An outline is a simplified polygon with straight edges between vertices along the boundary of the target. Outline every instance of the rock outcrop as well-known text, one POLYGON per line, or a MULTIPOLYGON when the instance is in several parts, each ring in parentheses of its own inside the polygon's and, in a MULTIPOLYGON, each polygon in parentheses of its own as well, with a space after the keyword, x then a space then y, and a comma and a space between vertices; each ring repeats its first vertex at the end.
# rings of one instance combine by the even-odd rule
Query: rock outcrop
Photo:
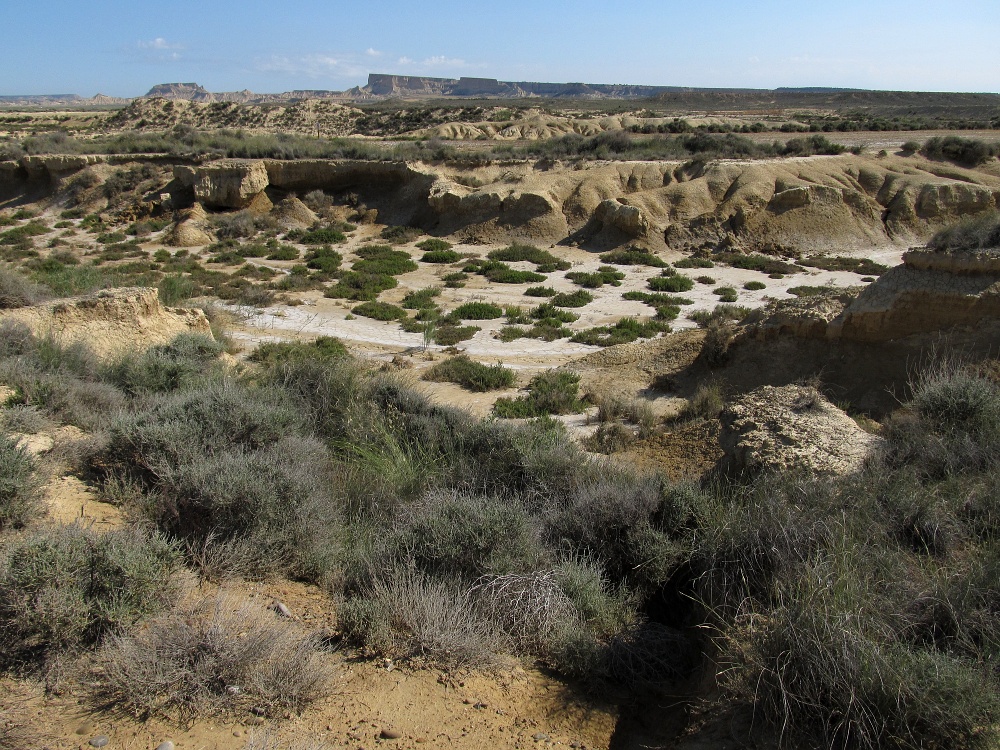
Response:
POLYGON ((866 459, 881 443, 881 439, 864 431, 845 413, 833 405, 815 389, 796 385, 780 387, 765 386, 748 393, 727 406, 721 414, 722 429, 719 440, 724 453, 723 468, 731 472, 755 474, 772 472, 803 471, 814 474, 839 475, 854 473, 861 469, 866 459))
POLYGON ((62 344, 83 343, 101 357, 142 350, 151 346, 167 343, 181 333, 200 333, 211 336, 209 322, 201 309, 166 308, 161 305, 155 288, 120 288, 103 290, 88 296, 67 298, 29 307, 0 311, 0 321, 16 321, 26 324, 36 336, 52 335, 62 344))
POLYGON ((852 289, 832 289, 829 293, 794 301, 783 301, 752 315, 747 321, 747 329, 754 338, 770 338, 785 334, 806 338, 876 343, 900 339, 916 334, 935 334, 961 327, 974 327, 981 323, 1000 321, 1000 250, 972 252, 964 251, 935 251, 919 249, 904 254, 903 263, 889 270, 867 287, 852 289))
POLYGON ((268 171, 262 161, 233 160, 223 160, 196 168, 193 187, 196 199, 206 205, 215 207, 241 209, 249 207, 269 184, 268 171))

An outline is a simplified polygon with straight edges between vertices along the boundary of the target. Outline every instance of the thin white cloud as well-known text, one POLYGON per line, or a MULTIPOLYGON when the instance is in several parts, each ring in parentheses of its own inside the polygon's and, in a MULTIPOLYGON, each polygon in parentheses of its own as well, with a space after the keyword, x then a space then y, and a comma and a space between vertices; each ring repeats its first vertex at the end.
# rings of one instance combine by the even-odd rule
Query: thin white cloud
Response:
POLYGON ((183 49, 182 45, 168 42, 167 40, 161 37, 154 38, 156 39, 141 41, 137 42, 137 48, 145 50, 174 50, 183 49))
POLYGON ((380 57, 382 54, 382 52, 371 47, 369 47, 365 52, 366 55, 370 57, 380 57))
POLYGON ((485 63, 472 63, 460 58, 451 58, 444 55, 435 55, 417 61, 405 56, 398 58, 397 62, 403 69, 398 72, 402 74, 418 75, 448 72, 453 73, 468 71, 480 70, 487 67, 485 63))
POLYGON ((305 76, 311 78, 357 76, 366 72, 366 68, 358 62, 354 55, 307 54, 290 56, 282 55, 273 55, 267 58, 256 60, 255 69, 261 72, 276 73, 292 76, 305 76))

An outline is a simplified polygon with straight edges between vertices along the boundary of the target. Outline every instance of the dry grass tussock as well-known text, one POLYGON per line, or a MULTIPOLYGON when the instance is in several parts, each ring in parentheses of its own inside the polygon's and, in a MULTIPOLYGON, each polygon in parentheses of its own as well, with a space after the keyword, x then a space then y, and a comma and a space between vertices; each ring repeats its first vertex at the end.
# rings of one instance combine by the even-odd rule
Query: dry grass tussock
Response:
POLYGON ((235 594, 225 592, 180 608, 133 634, 112 636, 97 657, 104 675, 93 691, 98 702, 144 718, 155 715, 187 723, 200 715, 225 713, 251 709, 268 714, 277 709, 298 710, 329 692, 334 675, 331 661, 319 651, 317 638, 265 609, 260 602, 249 601, 235 594))

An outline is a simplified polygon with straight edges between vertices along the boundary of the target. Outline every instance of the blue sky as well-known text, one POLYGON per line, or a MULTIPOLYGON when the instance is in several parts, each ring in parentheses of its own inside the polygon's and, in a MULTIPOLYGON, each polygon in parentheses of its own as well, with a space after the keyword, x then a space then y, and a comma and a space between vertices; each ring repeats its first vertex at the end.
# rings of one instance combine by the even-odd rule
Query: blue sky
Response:
POLYGON ((57 93, 140 95, 158 82, 194 81, 213 91, 244 89, 270 93, 300 88, 341 89, 364 83, 369 72, 456 77, 464 75, 514 80, 732 87, 828 86, 909 90, 1000 91, 1000 0, 949 1, 851 0, 821 3, 785 0, 696 2, 579 0, 575 2, 440 0, 419 3, 385 0, 354 2, 306 0, 224 2, 179 0, 167 2, 3 0, 4 39, 0 47, 0 94, 57 93))

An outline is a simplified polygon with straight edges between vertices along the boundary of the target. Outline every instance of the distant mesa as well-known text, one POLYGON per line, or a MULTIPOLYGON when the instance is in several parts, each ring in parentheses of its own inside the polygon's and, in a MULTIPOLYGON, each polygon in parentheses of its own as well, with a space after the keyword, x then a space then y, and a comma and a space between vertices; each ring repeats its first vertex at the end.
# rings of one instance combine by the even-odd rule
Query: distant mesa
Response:
MULTIPOLYGON (((342 91, 324 90, 295 90, 278 93, 258 93, 251 91, 212 92, 196 82, 163 83, 154 86, 138 100, 159 98, 204 103, 266 104, 303 101, 307 99, 352 102, 393 98, 416 99, 426 98, 565 99, 652 100, 699 109, 792 107, 797 106, 863 106, 879 104, 922 106, 989 105, 1000 101, 998 94, 966 94, 922 92, 896 92, 824 87, 806 87, 769 89, 703 88, 625 84, 513 82, 481 77, 443 78, 371 73, 366 85, 342 91)), ((103 106, 128 104, 136 99, 111 97, 101 94, 86 99, 74 94, 53 95, 0 96, 0 106, 103 106)))

